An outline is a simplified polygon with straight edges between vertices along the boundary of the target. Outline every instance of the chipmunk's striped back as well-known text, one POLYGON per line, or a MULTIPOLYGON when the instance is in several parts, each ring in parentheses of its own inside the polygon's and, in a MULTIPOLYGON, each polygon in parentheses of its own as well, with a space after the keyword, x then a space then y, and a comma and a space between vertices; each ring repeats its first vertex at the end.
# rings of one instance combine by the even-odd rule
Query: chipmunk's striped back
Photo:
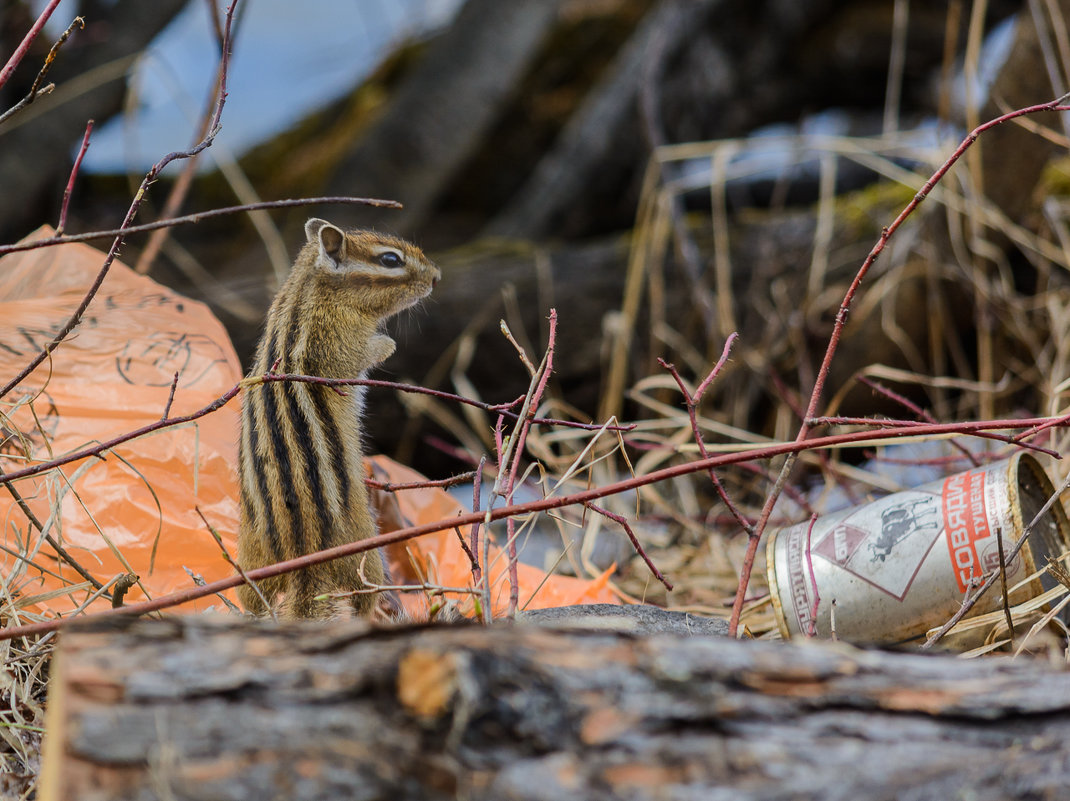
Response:
MULTIPOLYGON (((361 431, 363 388, 350 387, 338 389, 302 382, 274 382, 253 387, 243 394, 240 454, 241 501, 240 564, 247 570, 371 536, 377 532, 363 478, 361 431)), ((359 378, 393 352, 394 341, 377 330, 381 321, 427 295, 440 274, 416 247, 400 240, 368 232, 344 233, 324 221, 310 220, 305 229, 310 240, 299 256, 290 277, 274 300, 250 375, 278 372, 332 378, 359 378)), ((335 605, 315 598, 331 591, 352 591, 383 583, 384 571, 380 555, 373 551, 260 582, 261 591, 270 603, 285 592, 284 612, 290 617, 319 617, 331 614, 335 605)), ((239 593, 246 609, 260 614, 267 610, 253 590, 244 586, 239 593)), ((374 595, 354 594, 351 605, 362 615, 375 607, 374 595)))

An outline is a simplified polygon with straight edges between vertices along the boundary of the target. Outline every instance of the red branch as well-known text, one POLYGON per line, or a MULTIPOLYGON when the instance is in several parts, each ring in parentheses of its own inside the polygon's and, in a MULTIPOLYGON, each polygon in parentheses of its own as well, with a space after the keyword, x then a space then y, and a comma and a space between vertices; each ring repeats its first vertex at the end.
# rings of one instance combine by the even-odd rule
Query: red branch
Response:
MULTIPOLYGON (((814 426, 823 425, 858 425, 888 427, 904 427, 919 426, 938 422, 929 415, 927 422, 886 418, 875 418, 838 416, 813 418, 811 422, 814 426)), ((1002 442, 1059 459, 1060 455, 1057 451, 1035 444, 1022 441, 1023 437, 1039 432, 1042 428, 1029 431, 1014 437, 992 433, 974 433, 978 437, 1002 442)), ((964 456, 972 459, 972 453, 966 450, 964 456)), ((975 465, 979 463, 973 460, 975 465)))
POLYGON ((169 227, 200 222, 204 220, 222 216, 260 210, 331 204, 355 204, 398 209, 402 208, 402 204, 392 200, 343 196, 321 197, 264 201, 214 209, 138 225, 132 225, 117 229, 103 230, 77 234, 56 235, 52 237, 0 246, 0 255, 72 243, 83 242, 147 232, 169 227))
MULTIPOLYGON (((659 364, 670 372, 684 397, 688 411, 691 429, 701 457, 705 458, 709 456, 697 419, 697 409, 703 395, 713 380, 720 372, 726 362, 732 346, 739 335, 734 331, 727 339, 720 358, 693 394, 688 389, 684 381, 673 364, 667 363, 664 359, 658 358, 659 364)), ((742 528, 749 533, 753 531, 753 525, 732 501, 715 471, 709 470, 708 475, 718 495, 726 507, 742 528)))
POLYGON ((79 169, 89 145, 90 136, 95 122, 89 119, 82 142, 72 168, 64 194, 61 206, 61 211, 57 227, 57 235, 61 235, 66 225, 69 204, 79 169))
MULTIPOLYGON (((375 379, 335 379, 304 375, 283 374, 271 372, 260 377, 264 383, 282 381, 308 383, 334 387, 349 386, 353 385, 386 388, 417 394, 422 394, 471 406, 507 417, 515 421, 519 419, 518 413, 509 410, 521 404, 524 398, 520 397, 513 401, 500 404, 491 404, 451 393, 419 386, 375 379)), ((636 429, 636 424, 605 426, 551 418, 531 417, 530 424, 549 425, 587 430, 602 430, 626 432, 636 429)))
POLYGON ((674 586, 661 572, 653 562, 642 546, 626 518, 604 508, 589 502, 584 504, 585 507, 619 524, 624 530, 631 542, 633 547, 644 561, 655 578, 665 586, 667 590, 672 591, 674 586))
POLYGON ((416 489, 439 488, 446 488, 467 482, 474 479, 478 481, 479 477, 476 471, 471 471, 466 473, 453 476, 443 479, 396 483, 384 482, 369 478, 364 481, 368 487, 391 493, 416 489))
MULTIPOLYGON (((549 329, 547 347, 539 379, 527 402, 527 410, 513 444, 513 456, 504 488, 504 495, 507 505, 511 505, 517 475, 531 425, 536 421, 536 411, 540 403, 553 368, 553 360, 556 338, 557 314, 555 309, 551 308, 549 316, 549 329)), ((510 599, 507 613, 510 618, 514 616, 517 608, 519 591, 518 564, 514 518, 510 516, 507 520, 507 541, 508 569, 510 584, 510 599)))
POLYGON ((0 485, 43 473, 68 464, 90 457, 99 456, 117 446, 162 429, 168 428, 198 419, 219 409, 235 397, 243 389, 240 382, 203 408, 187 415, 160 419, 142 427, 125 433, 105 442, 93 445, 54 459, 7 473, 0 474, 0 485))
POLYGON ((48 20, 59 4, 61 0, 51 0, 47 5, 0 72, 0 89, 4 86, 27 53, 31 45, 43 29, 48 20))
MULTIPOLYGON (((980 125, 968 134, 952 154, 928 180, 890 225, 884 228, 877 242, 868 254, 849 287, 836 315, 833 330, 812 391, 805 415, 795 441, 799 444, 808 437, 821 398, 832 360, 838 347, 850 308, 863 280, 891 237, 981 134, 1002 123, 1022 116, 1047 111, 1070 111, 1070 106, 1061 105, 1070 97, 1068 94, 1052 101, 1012 111, 980 125)), ((738 633, 739 620, 759 544, 774 506, 794 465, 795 459, 789 456, 782 467, 777 480, 764 505, 756 526, 751 535, 741 568, 741 573, 729 623, 731 636, 738 633)))
MULTIPOLYGON (((472 568, 473 587, 480 588, 482 577, 481 565, 478 556, 480 552, 479 541, 480 520, 478 520, 472 524, 470 531, 470 551, 473 555, 472 568)), ((472 509, 473 513, 479 513, 481 504, 482 475, 487 461, 485 454, 480 459, 473 481, 473 496, 472 509)))
MULTIPOLYGON (((874 391, 914 412, 918 417, 927 422, 933 423, 937 422, 936 418, 929 412, 905 397, 880 383, 862 375, 859 380, 874 391)), ((974 467, 979 467, 981 463, 980 459, 967 448, 956 440, 952 439, 948 442, 969 460, 974 467)))

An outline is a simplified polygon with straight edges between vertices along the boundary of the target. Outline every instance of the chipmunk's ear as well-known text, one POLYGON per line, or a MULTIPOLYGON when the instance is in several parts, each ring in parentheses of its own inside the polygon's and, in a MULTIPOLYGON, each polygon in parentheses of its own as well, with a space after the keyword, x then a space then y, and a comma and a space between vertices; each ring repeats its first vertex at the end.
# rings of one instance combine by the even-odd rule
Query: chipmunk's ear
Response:
POLYGON ((343 231, 325 220, 312 218, 306 222, 305 231, 308 242, 318 242, 320 259, 337 268, 346 257, 346 238, 343 231))

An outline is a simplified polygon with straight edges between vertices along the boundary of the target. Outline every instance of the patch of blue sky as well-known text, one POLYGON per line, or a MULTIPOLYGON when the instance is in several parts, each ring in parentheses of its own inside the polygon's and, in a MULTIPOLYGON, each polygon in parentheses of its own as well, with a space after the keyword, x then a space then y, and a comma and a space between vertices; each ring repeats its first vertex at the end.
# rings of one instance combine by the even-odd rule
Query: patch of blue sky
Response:
MULTIPOLYGON (((228 97, 219 137, 203 159, 202 169, 213 168, 212 151, 237 155, 295 124, 303 117, 341 97, 360 83, 398 43, 408 38, 424 36, 449 22, 462 0, 245 0, 246 6, 240 13, 228 77, 228 97)), ((198 122, 215 79, 219 54, 206 2, 191 2, 153 42, 132 72, 129 83, 133 97, 127 111, 96 129, 82 169, 99 173, 142 172, 163 154, 188 147, 194 140, 198 122)))

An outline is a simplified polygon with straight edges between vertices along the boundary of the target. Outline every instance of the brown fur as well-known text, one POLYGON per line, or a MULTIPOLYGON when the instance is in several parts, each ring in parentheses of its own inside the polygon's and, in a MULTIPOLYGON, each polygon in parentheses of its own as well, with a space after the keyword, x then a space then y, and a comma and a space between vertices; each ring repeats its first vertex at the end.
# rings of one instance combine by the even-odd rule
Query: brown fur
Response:
MULTIPOLYGON (((252 387, 243 394, 240 458, 241 508, 239 562, 246 571, 326 548, 375 536, 376 528, 363 478, 361 417, 363 409, 363 387, 346 387, 344 396, 331 388, 302 383, 279 382, 252 387)), ((279 359, 276 372, 338 378, 358 378, 393 354, 395 341, 379 331, 381 322, 426 297, 441 274, 418 248, 400 239, 368 231, 343 232, 326 221, 311 219, 306 225, 307 242, 298 255, 289 278, 274 299, 250 376, 265 375, 279 359), (396 253, 404 263, 398 268, 379 262, 385 251, 396 253)), ((365 586, 361 574, 372 584, 384 583, 385 572, 380 554, 375 550, 258 582, 261 592, 273 606, 283 593, 282 614, 292 618, 326 617, 336 613, 334 606, 315 597, 331 592, 359 590, 365 586)), ((266 614, 264 604, 249 586, 238 588, 242 605, 253 614, 266 614)), ((376 608, 375 594, 352 595, 352 609, 366 616, 376 608)))

